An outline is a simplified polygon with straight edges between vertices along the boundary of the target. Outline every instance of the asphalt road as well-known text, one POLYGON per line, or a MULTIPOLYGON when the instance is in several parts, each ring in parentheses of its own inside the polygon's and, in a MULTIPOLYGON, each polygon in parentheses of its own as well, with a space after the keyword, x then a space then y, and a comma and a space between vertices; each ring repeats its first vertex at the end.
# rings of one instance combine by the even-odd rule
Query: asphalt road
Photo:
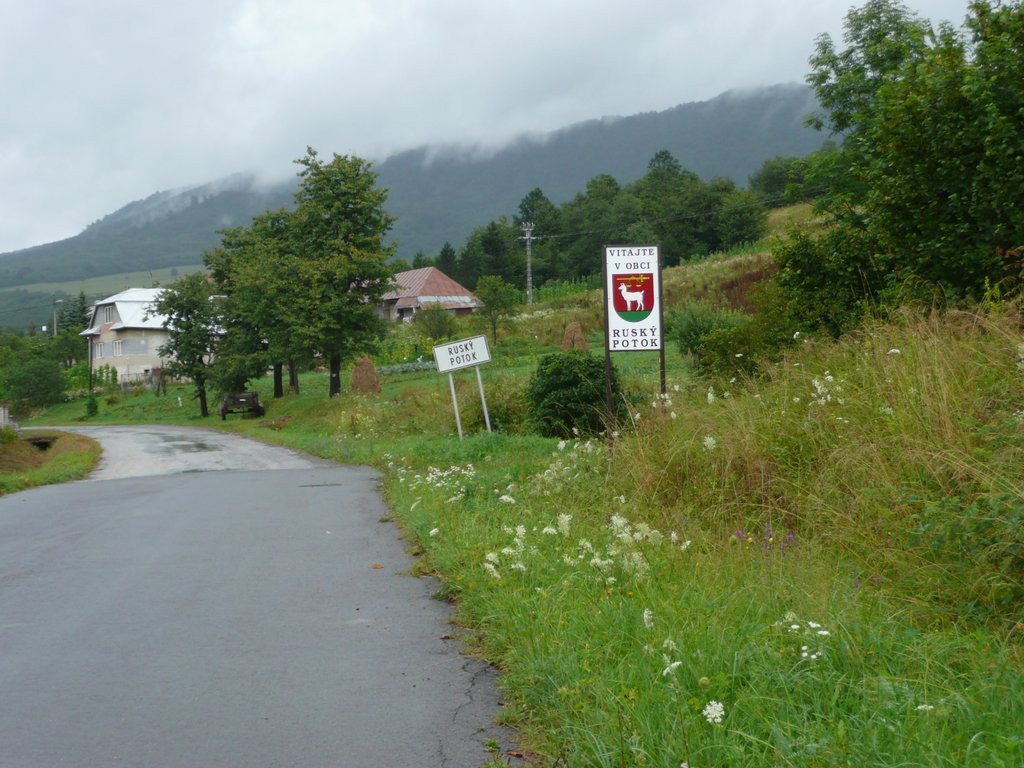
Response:
POLYGON ((118 428, 87 430, 110 450, 94 478, 116 478, 45 487, 0 498, 0 768, 132 766, 207 768, 353 766, 474 768, 487 760, 486 740, 507 744, 509 733, 492 725, 500 707, 492 669, 459 653, 447 605, 430 598, 438 584, 406 575, 411 563, 377 493, 372 469, 341 467, 225 434, 137 427, 134 438, 118 428))

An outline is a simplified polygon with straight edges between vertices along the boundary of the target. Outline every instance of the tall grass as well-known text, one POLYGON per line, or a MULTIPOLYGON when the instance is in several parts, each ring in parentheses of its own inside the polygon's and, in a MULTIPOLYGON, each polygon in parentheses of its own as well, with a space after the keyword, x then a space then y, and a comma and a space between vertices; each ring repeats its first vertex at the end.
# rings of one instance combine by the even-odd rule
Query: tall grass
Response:
POLYGON ((431 464, 428 451, 390 457, 388 495, 430 564, 442 575, 460 616, 483 653, 500 665, 509 699, 507 719, 523 728, 528 744, 543 764, 614 766, 1024 765, 1024 712, 1020 612, 1020 563, 1013 565, 1013 515, 1020 507, 1022 373, 1018 368, 1020 331, 1013 319, 953 313, 941 319, 908 315, 871 327, 838 345, 808 342, 763 381, 681 385, 666 398, 651 396, 610 450, 597 442, 494 444, 478 437, 476 461, 431 464))

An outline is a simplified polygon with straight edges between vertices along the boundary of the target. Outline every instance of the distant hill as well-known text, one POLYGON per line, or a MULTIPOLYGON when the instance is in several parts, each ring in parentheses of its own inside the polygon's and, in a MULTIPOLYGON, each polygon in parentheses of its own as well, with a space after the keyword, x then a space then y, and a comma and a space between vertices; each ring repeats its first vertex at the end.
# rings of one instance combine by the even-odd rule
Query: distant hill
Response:
POLYGON ((513 216, 524 196, 538 186, 556 204, 570 200, 595 176, 606 172, 625 184, 644 175, 649 161, 657 151, 667 148, 684 167, 707 179, 718 175, 731 178, 742 187, 765 160, 777 156, 803 156, 819 148, 825 137, 804 125, 804 117, 819 108, 809 88, 794 84, 753 90, 728 92, 710 101, 680 105, 666 111, 588 121, 537 137, 525 137, 489 156, 475 156, 464 148, 440 149, 422 148, 395 155, 376 166, 381 186, 389 189, 388 208, 399 218, 392 232, 399 245, 399 255, 410 260, 417 250, 434 257, 446 240, 458 248, 472 229, 503 215, 513 216))
MULTIPOLYGON (((446 240, 458 248, 474 227, 516 212, 520 199, 537 186, 558 204, 572 198, 594 176, 607 172, 624 184, 642 176, 651 157, 662 148, 670 151, 684 167, 703 177, 728 176, 743 186, 765 160, 777 155, 805 155, 821 146, 822 135, 804 126, 803 117, 817 108, 809 88, 793 84, 754 90, 728 92, 710 101, 680 105, 669 110, 624 117, 595 119, 543 135, 524 137, 509 146, 486 153, 466 147, 425 147, 400 153, 375 164, 381 186, 389 190, 388 208, 398 219, 392 233, 400 257, 411 260, 417 250, 435 256, 446 240)), ((258 185, 250 175, 241 174, 185 189, 159 192, 129 204, 94 223, 73 238, 0 255, 0 286, 7 289, 42 283, 66 283, 109 274, 160 269, 201 263, 201 253, 219 243, 218 229, 248 224, 254 214, 291 205, 295 185, 292 181, 268 187, 258 185)), ((28 323, 45 321, 54 292, 20 291, 13 307, 13 291, 0 290, 0 326, 21 327, 28 323)))

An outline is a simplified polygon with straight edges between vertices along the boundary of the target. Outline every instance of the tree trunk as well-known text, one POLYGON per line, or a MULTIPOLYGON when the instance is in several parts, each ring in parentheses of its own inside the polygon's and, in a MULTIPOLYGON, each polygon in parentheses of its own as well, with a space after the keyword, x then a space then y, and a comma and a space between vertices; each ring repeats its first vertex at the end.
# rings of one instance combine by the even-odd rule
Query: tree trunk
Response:
POLYGON ((340 355, 332 354, 329 361, 330 371, 329 397, 334 397, 340 394, 340 377, 341 359, 340 355))
POLYGON ((289 386, 292 392, 296 395, 300 393, 300 388, 297 368, 294 359, 289 359, 288 363, 289 373, 289 386))
POLYGON ((274 398, 279 398, 283 397, 283 364, 279 362, 273 363, 274 398))
POLYGON ((195 381, 196 391, 200 404, 201 417, 207 418, 209 415, 207 396, 205 385, 205 379, 198 379, 195 381))

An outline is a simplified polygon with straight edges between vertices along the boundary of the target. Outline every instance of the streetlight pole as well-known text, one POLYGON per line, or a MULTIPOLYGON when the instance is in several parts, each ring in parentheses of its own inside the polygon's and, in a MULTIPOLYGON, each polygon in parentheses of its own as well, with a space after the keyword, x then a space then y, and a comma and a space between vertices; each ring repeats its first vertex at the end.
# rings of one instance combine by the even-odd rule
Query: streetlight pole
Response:
POLYGON ((53 337, 56 338, 57 334, 57 306, 63 303, 63 300, 59 299, 53 299, 53 337))

